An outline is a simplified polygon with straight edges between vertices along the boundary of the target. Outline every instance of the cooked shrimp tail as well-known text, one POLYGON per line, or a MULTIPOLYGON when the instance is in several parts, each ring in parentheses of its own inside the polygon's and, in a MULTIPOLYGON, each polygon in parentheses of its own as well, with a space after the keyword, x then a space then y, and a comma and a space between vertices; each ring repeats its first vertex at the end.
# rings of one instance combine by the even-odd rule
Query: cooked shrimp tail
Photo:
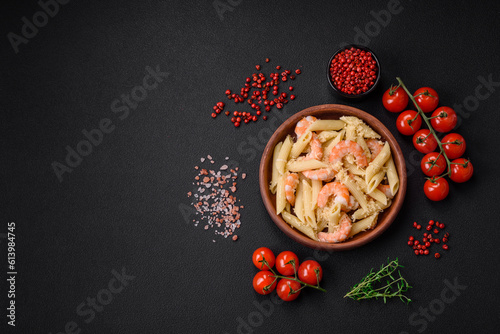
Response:
POLYGON ((340 220, 338 229, 334 233, 319 232, 317 236, 319 241, 324 242, 334 243, 338 243, 346 240, 349 235, 351 231, 352 225, 351 220, 347 214, 343 213, 340 220))
POLYGON ((353 141, 349 140, 343 140, 333 147, 330 153, 329 157, 329 161, 333 164, 335 164, 342 161, 343 157, 348 156, 346 155, 352 154, 356 159, 356 163, 358 167, 367 167, 368 163, 366 156, 363 150, 359 144, 353 141))
POLYGON ((323 186, 318 195, 317 201, 318 207, 322 208, 326 206, 330 197, 334 196, 335 203, 339 203, 342 207, 346 208, 349 204, 350 196, 348 188, 340 182, 330 182, 323 186))
POLYGON ((297 173, 291 173, 286 177, 285 182, 285 196, 287 200, 292 206, 295 205, 295 200, 296 198, 295 193, 297 186, 299 182, 299 177, 297 173))

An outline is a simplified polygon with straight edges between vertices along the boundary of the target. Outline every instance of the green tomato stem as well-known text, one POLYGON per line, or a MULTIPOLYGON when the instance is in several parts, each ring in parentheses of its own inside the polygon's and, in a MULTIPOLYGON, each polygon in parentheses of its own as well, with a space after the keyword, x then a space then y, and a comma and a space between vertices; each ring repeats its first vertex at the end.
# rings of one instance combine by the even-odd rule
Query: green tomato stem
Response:
POLYGON ((279 275, 275 275, 271 277, 282 278, 283 278, 294 281, 298 282, 303 285, 306 286, 319 290, 323 292, 326 292, 326 290, 318 286, 311 285, 301 281, 300 279, 296 278, 279 275))
MULTIPOLYGON (((440 154, 442 154, 446 160, 447 164, 447 172, 445 175, 449 174, 451 171, 451 163, 446 154, 441 143, 434 130, 431 124, 430 123, 430 118, 428 118, 418 105, 415 100, 413 96, 408 90, 402 81, 399 77, 395 77, 398 81, 400 86, 405 90, 410 99, 411 99, 417 110, 417 111, 425 122, 432 134, 433 134, 440 149, 440 154)), ((431 96, 433 95, 428 94, 431 96)))

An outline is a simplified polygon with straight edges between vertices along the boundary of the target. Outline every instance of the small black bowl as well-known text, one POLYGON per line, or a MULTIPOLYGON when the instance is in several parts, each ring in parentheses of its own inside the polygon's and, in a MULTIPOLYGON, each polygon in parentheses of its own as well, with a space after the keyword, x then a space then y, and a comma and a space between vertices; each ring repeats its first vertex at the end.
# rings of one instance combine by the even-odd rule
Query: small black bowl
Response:
POLYGON ((352 44, 350 44, 336 51, 330 59, 328 63, 327 70, 327 80, 334 92, 336 92, 339 96, 350 99, 361 99, 365 97, 373 91, 374 91, 380 80, 381 72, 381 68, 380 63, 373 51, 366 47, 352 44), (370 52, 377 65, 377 77, 374 83, 367 91, 360 94, 347 94, 337 89, 331 79, 330 72, 330 66, 333 60, 337 54, 343 51, 351 48, 352 47, 368 52, 370 52))

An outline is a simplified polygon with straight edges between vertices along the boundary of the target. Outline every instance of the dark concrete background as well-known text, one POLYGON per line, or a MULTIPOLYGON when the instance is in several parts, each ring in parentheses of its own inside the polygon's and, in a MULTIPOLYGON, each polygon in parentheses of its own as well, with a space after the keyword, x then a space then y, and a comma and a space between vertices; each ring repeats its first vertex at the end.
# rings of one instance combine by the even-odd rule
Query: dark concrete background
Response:
MULTIPOLYGON (((83 333, 281 333, 285 332, 388 333, 492 333, 499 327, 498 215, 498 108, 500 98, 498 2, 436 1, 336 1, 310 2, 288 1, 69 1, 44 23, 37 1, 3 1, 2 6, 0 131, 1 135, 0 233, 7 233, 7 222, 16 222, 16 327, 7 326, 7 286, 1 278, 2 333, 53 333, 66 332, 83 333), (281 111, 273 110, 268 117, 282 119, 309 106, 327 103, 341 103, 358 107, 376 116, 394 133, 407 158, 409 176, 406 202, 396 221, 380 238, 358 249, 342 253, 322 254, 294 243, 274 225, 263 207, 258 189, 258 166, 263 145, 274 127, 262 121, 235 129, 225 117, 210 118, 212 105, 224 98, 225 89, 237 90, 258 63, 267 74, 276 65, 303 71, 294 82, 296 99, 281 111), (466 184, 451 184, 451 195, 440 204, 428 201, 421 190, 425 180, 410 139, 397 134, 394 115, 383 110, 380 96, 399 75, 411 90, 427 85, 438 90, 442 104, 461 109, 459 130, 467 142, 466 155, 472 159, 476 175, 466 184), (187 192, 193 190, 194 166, 209 153, 219 165, 227 155, 249 177, 239 182, 237 195, 244 207, 237 243, 192 225, 187 192), (306 289, 296 302, 269 306, 270 297, 255 294, 250 283, 256 271, 249 257, 261 245, 276 251, 293 250, 302 259, 311 257, 322 261, 326 293, 306 289), (382 63, 382 79, 378 91, 362 102, 344 101, 333 95, 324 77, 328 60, 341 43, 368 43, 382 63), (401 272, 413 287, 407 294, 414 301, 408 306, 397 300, 356 302, 341 297, 371 269, 397 257, 405 267, 401 272), (406 243, 414 221, 425 224, 430 218, 447 224, 450 250, 440 259, 414 256, 406 243), (59 180, 51 164, 65 161, 67 145, 74 149, 86 137, 81 133, 101 126, 108 131, 87 157, 59 180), (148 67, 167 73, 136 107, 113 112, 112 103, 143 83, 148 67), (105 298, 112 287, 117 291, 107 305, 92 311, 84 304, 96 297, 105 298), (21 43, 24 16, 30 23, 35 15, 41 26, 21 43), (447 303, 439 302, 448 282, 462 286, 462 290, 444 292, 447 303), (393 14, 382 23, 374 23, 382 10, 393 14), (17 34, 18 53, 8 39, 17 34), (481 81, 495 82, 488 90, 481 81), (268 311, 260 310, 256 303, 263 303, 268 311), (358 31, 369 33, 363 41, 358 31)), ((2 277, 6 276, 7 240, 0 238, 2 277)), ((228 110, 250 111, 228 102, 228 110)))

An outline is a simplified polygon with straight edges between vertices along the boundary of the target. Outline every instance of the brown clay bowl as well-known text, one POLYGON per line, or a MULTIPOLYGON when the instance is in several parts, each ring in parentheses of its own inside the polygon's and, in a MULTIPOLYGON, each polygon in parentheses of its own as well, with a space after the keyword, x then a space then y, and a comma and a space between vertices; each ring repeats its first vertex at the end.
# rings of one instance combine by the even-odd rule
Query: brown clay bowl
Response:
POLYGON ((265 206, 274 223, 289 237, 302 245, 319 250, 335 251, 348 250, 361 246, 373 240, 382 234, 391 224, 395 219, 403 204, 407 186, 407 177, 404 156, 396 140, 390 132, 381 122, 371 115, 357 108, 336 104, 325 104, 311 107, 301 111, 288 118, 273 134, 264 150, 259 167, 259 182, 261 195, 265 206), (276 199, 269 189, 272 172, 272 156, 275 145, 286 138, 287 134, 293 134, 296 123, 302 118, 310 115, 322 119, 338 119, 342 116, 355 116, 361 119, 381 135, 382 139, 389 142, 394 160, 400 179, 400 189, 394 198, 391 206, 379 215, 378 224, 374 229, 359 233, 352 238, 342 243, 325 243, 313 240, 292 227, 276 214, 275 205, 276 199))

